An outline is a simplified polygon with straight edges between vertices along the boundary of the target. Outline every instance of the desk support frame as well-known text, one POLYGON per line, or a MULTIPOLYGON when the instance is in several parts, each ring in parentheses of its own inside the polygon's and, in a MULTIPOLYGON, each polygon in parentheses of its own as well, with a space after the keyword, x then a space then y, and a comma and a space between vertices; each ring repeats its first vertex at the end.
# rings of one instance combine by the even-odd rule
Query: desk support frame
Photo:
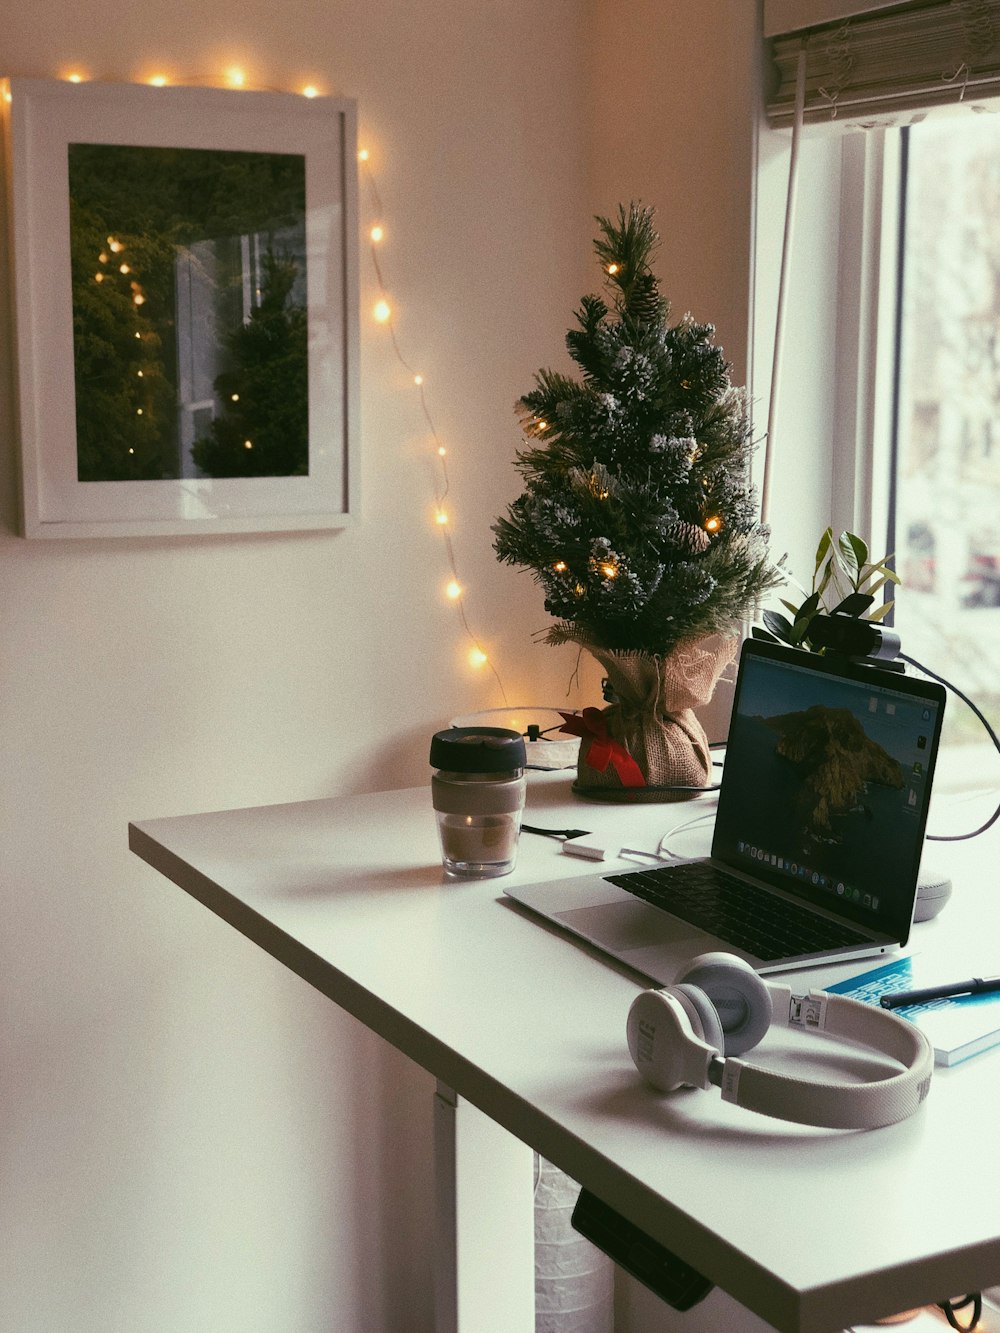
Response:
POLYGON ((527 1333, 534 1327, 534 1271, 533 1152, 440 1081, 434 1098, 434 1134, 436 1193, 436 1222, 434 1276, 437 1333, 493 1333, 499 1328, 527 1333))

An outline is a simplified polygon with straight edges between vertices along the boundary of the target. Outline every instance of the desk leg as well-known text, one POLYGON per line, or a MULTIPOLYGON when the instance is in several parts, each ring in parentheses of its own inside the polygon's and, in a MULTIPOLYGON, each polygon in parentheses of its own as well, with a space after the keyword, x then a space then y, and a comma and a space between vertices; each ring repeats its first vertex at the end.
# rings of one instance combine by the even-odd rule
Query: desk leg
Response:
POLYGON ((435 1099, 434 1134, 436 1189, 435 1285, 437 1333, 494 1333, 498 1328, 513 1333, 532 1333, 534 1326, 534 1160, 532 1151, 443 1084, 439 1084, 435 1099))

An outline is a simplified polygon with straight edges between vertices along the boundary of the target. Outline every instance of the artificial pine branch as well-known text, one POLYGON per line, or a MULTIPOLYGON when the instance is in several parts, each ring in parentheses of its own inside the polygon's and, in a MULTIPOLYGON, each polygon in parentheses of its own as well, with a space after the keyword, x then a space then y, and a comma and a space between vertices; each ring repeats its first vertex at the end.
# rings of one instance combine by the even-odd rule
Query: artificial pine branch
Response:
POLYGON ((674 325, 649 263, 658 243, 651 209, 632 204, 619 207, 617 219, 597 218, 599 234, 593 244, 610 298, 584 296, 565 342, 583 380, 543 369, 517 406, 527 445, 515 458, 526 489, 494 526, 495 550, 502 561, 528 568, 543 589, 546 608, 558 621, 547 633, 553 643, 572 638, 595 646, 665 655, 684 640, 735 629, 751 605, 782 578, 767 556, 767 531, 757 522, 755 498, 746 478, 752 444, 744 392, 732 386, 723 352, 714 342, 714 329, 687 316, 674 325))

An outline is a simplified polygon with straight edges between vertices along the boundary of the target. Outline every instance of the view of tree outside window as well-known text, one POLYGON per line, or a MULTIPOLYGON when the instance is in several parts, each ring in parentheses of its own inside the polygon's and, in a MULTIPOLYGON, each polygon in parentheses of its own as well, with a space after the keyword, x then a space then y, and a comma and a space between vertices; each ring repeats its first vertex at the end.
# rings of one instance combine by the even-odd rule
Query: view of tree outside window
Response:
MULTIPOLYGON (((966 115, 959 119, 932 120, 908 130, 900 339, 895 521, 896 567, 902 578, 894 620, 907 654, 961 687, 1000 730, 1000 115, 966 115)), ((965 747, 989 745, 986 733, 971 711, 952 695, 946 711, 944 745, 965 747)))

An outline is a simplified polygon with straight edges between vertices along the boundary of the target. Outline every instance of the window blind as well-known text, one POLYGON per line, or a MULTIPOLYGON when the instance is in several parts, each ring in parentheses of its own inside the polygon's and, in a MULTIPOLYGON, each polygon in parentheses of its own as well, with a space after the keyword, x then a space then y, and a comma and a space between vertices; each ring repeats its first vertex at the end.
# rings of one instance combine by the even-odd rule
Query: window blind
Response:
POLYGON ((855 15, 899 6, 905 0, 764 0, 763 19, 765 37, 791 33, 855 15))
POLYGON ((774 126, 790 125, 794 114, 796 76, 800 52, 805 52, 805 119, 808 123, 836 119, 855 124, 906 123, 931 106, 964 101, 979 103, 985 98, 1000 97, 1000 0, 914 0, 910 2, 773 37, 770 44, 774 80, 767 101, 768 118, 774 126))

